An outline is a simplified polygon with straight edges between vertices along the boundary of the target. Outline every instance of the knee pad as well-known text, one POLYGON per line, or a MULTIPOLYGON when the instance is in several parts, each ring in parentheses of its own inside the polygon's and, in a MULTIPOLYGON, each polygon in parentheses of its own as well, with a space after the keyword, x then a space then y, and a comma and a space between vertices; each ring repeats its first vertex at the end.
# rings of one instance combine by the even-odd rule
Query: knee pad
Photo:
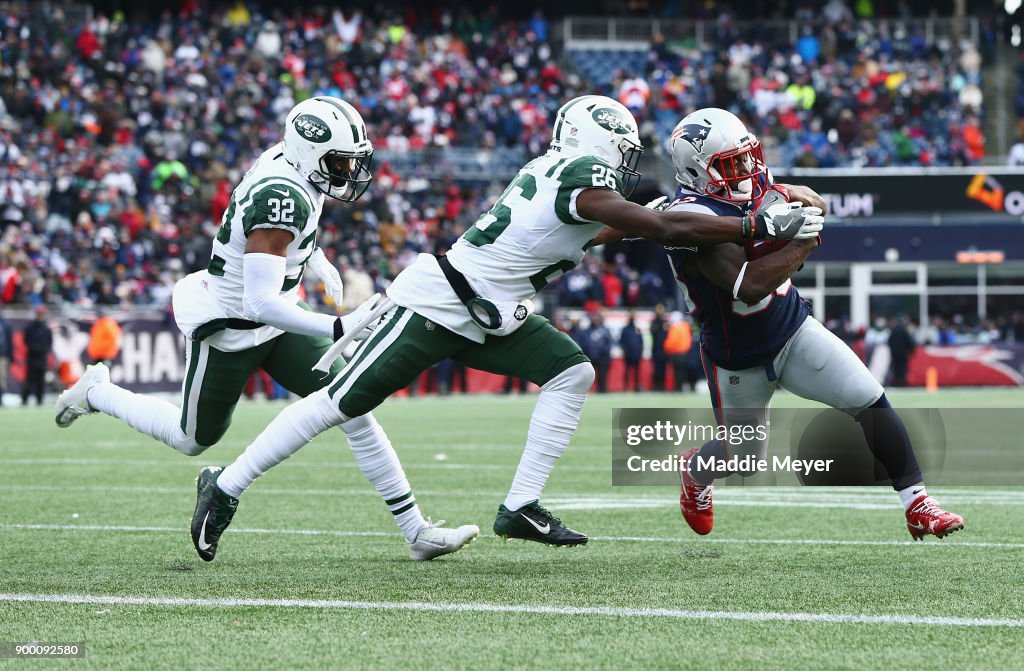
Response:
POLYGON ((339 427, 346 436, 351 449, 355 452, 366 450, 371 448, 376 449, 380 447, 382 442, 390 446, 386 436, 372 414, 367 414, 349 420, 343 423, 339 427))
POLYGON ((542 391, 558 391, 584 395, 588 393, 595 380, 595 370, 592 364, 588 361, 570 366, 556 375, 542 386, 542 391))
POLYGON ((212 445, 201 445, 192 437, 182 432, 179 437, 174 440, 174 448, 188 456, 198 456, 212 445))

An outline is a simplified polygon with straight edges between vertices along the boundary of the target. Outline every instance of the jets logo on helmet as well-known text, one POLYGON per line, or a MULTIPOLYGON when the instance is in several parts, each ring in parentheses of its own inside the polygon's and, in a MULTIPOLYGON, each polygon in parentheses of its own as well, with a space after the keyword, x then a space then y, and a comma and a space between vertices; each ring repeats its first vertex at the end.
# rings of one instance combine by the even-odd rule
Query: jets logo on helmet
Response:
POLYGON ((632 131, 633 127, 613 110, 606 108, 596 109, 592 114, 595 121, 602 127, 621 135, 626 135, 632 131))
POLYGON ((322 143, 327 142, 331 139, 332 135, 330 130, 322 120, 310 114, 302 114, 295 119, 294 124, 297 131, 302 137, 312 142, 322 143))
POLYGON ((291 110, 286 121, 284 140, 284 158, 322 193, 333 198, 348 202, 355 201, 364 193, 372 179, 370 168, 374 148, 367 137, 366 126, 357 110, 342 100, 328 96, 319 96, 299 103, 291 110))
POLYGON ((605 96, 585 95, 573 99, 564 104, 557 112, 552 132, 551 150, 568 157, 589 156, 600 158, 616 169, 620 176, 627 196, 639 182, 640 174, 636 168, 643 151, 635 120, 630 112, 619 102, 605 96))

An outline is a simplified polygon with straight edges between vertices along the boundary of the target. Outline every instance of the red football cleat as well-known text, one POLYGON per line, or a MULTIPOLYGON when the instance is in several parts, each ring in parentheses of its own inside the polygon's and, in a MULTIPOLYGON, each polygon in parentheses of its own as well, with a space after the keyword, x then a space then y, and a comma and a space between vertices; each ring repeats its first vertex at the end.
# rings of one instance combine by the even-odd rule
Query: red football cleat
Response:
POLYGON ((936 500, 929 496, 923 495, 916 499, 906 513, 908 531, 915 540, 921 540, 925 535, 932 534, 940 539, 953 532, 964 528, 964 519, 960 516, 946 511, 940 508, 936 500))
POLYGON ((686 467, 689 462, 698 451, 699 447, 694 447, 680 455, 680 475, 681 483, 680 508, 682 515, 689 526, 693 531, 701 535, 706 535, 712 531, 714 520, 712 497, 713 485, 704 485, 698 482, 691 477, 686 467))

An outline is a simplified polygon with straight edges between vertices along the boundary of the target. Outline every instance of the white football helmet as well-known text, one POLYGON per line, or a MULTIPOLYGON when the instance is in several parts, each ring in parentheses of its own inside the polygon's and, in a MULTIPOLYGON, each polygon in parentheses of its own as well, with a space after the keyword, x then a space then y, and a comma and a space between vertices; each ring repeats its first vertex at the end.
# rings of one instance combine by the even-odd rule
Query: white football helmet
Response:
POLYGON ((734 114, 719 108, 705 108, 689 114, 678 123, 669 138, 669 150, 675 169, 677 182, 689 189, 724 201, 738 203, 756 201, 765 193, 764 180, 759 177, 767 173, 761 143, 734 114))
POLYGON ((368 138, 365 124, 359 113, 349 104, 338 98, 327 96, 318 96, 299 103, 292 108, 286 119, 284 138, 284 158, 321 192, 335 199, 347 202, 354 202, 364 193, 372 179, 370 170, 373 148, 368 138))
POLYGON ((608 97, 596 95, 585 95, 573 99, 563 105, 556 115, 552 133, 551 148, 566 156, 596 156, 606 161, 617 169, 622 179, 625 195, 629 195, 639 182, 641 175, 636 169, 643 151, 635 119, 628 109, 620 103, 608 97))

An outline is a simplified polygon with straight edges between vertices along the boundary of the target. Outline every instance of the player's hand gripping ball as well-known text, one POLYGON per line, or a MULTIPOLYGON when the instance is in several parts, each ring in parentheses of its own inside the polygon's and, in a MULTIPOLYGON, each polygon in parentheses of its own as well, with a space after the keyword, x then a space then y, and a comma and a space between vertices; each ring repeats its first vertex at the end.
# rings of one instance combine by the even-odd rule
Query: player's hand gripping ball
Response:
MULTIPOLYGON (((755 241, 747 241, 744 246, 748 262, 776 252, 782 249, 792 241, 788 240, 757 240, 755 241)), ((772 185, 755 205, 753 211, 758 212, 778 203, 785 203, 790 201, 789 193, 783 185, 772 185)), ((812 203, 804 203, 803 204, 811 207, 812 203)))

